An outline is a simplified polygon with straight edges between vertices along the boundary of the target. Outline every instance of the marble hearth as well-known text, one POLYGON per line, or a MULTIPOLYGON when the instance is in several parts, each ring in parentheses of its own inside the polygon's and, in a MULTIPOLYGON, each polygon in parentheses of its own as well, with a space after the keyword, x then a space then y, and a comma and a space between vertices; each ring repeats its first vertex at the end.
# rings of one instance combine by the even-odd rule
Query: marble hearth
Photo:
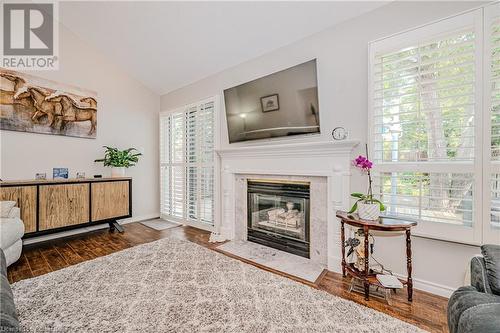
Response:
POLYGON ((306 182, 310 184, 310 260, 332 271, 340 272, 340 226, 335 217, 335 211, 339 209, 346 209, 349 205, 349 181, 352 149, 359 143, 354 141, 343 141, 341 142, 322 142, 272 145, 252 146, 219 150, 218 153, 221 158, 221 185, 220 192, 222 200, 219 209, 220 215, 215 226, 215 230, 212 235, 212 240, 217 241, 227 240, 242 241, 247 240, 247 180, 252 179, 262 179, 279 181, 306 182))

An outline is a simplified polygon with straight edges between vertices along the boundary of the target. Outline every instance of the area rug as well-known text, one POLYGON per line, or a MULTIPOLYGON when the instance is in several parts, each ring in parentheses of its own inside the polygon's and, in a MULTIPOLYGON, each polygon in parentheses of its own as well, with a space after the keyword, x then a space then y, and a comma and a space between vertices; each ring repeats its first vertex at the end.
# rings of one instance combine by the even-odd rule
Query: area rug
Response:
POLYGON ((232 241, 225 243, 217 248, 217 249, 234 255, 287 274, 295 276, 310 282, 314 283, 324 270, 323 266, 314 262, 309 259, 252 242, 239 240, 241 241, 232 241))
POLYGON ((421 332, 418 328, 379 312, 244 263, 187 241, 169 238, 138 246, 31 279, 21 281, 13 284, 13 290, 23 332, 249 332, 288 332, 421 332))
POLYGON ((169 221, 164 220, 159 218, 157 219, 143 221, 140 223, 148 227, 159 231, 168 229, 180 226, 180 224, 169 221))

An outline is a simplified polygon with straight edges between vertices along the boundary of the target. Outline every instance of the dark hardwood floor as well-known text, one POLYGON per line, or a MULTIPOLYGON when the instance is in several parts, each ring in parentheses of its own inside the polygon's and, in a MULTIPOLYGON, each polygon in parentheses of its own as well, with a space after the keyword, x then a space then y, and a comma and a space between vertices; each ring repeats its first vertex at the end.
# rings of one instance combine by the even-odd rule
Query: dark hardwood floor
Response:
MULTIPOLYGON (((190 227, 179 227, 162 231, 153 230, 139 223, 126 224, 124 233, 112 233, 104 229, 60 239, 25 246, 20 260, 8 268, 8 276, 11 283, 40 275, 137 245, 157 240, 169 235, 194 242, 210 249, 224 253, 216 248, 221 244, 208 243, 209 236, 208 232, 190 227)), ((383 312, 432 332, 448 332, 446 320, 446 311, 447 299, 442 297, 418 290, 414 290, 414 298, 411 304, 406 301, 406 290, 398 292, 393 298, 393 303, 390 307, 386 301, 372 297, 369 301, 365 301, 362 295, 348 292, 350 278, 343 278, 341 274, 330 272, 325 270, 314 284, 262 266, 234 256, 229 255, 265 270, 288 277, 316 288, 383 312)))

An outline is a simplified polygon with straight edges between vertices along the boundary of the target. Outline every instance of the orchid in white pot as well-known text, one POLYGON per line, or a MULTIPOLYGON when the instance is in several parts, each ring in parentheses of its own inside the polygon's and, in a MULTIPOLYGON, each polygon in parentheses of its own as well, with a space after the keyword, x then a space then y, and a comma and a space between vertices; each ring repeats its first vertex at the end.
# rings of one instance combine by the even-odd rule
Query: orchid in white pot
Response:
POLYGON ((360 155, 353 161, 353 165, 360 170, 368 175, 368 180, 369 182, 367 194, 357 192, 351 193, 351 196, 357 199, 349 212, 350 213, 354 213, 357 209, 358 214, 361 219, 370 220, 376 220, 380 217, 380 212, 385 210, 385 207, 381 201, 373 197, 371 171, 373 164, 367 157, 360 155))

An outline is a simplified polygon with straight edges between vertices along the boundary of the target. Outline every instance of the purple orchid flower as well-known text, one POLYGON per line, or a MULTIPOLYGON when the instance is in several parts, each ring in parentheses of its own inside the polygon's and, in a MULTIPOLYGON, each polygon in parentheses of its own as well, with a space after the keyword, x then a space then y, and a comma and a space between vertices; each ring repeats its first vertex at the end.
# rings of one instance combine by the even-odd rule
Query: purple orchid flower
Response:
POLYGON ((369 170, 373 167, 373 163, 365 157, 361 155, 360 155, 353 161, 353 165, 358 168, 359 168, 364 171, 368 171, 369 170))

